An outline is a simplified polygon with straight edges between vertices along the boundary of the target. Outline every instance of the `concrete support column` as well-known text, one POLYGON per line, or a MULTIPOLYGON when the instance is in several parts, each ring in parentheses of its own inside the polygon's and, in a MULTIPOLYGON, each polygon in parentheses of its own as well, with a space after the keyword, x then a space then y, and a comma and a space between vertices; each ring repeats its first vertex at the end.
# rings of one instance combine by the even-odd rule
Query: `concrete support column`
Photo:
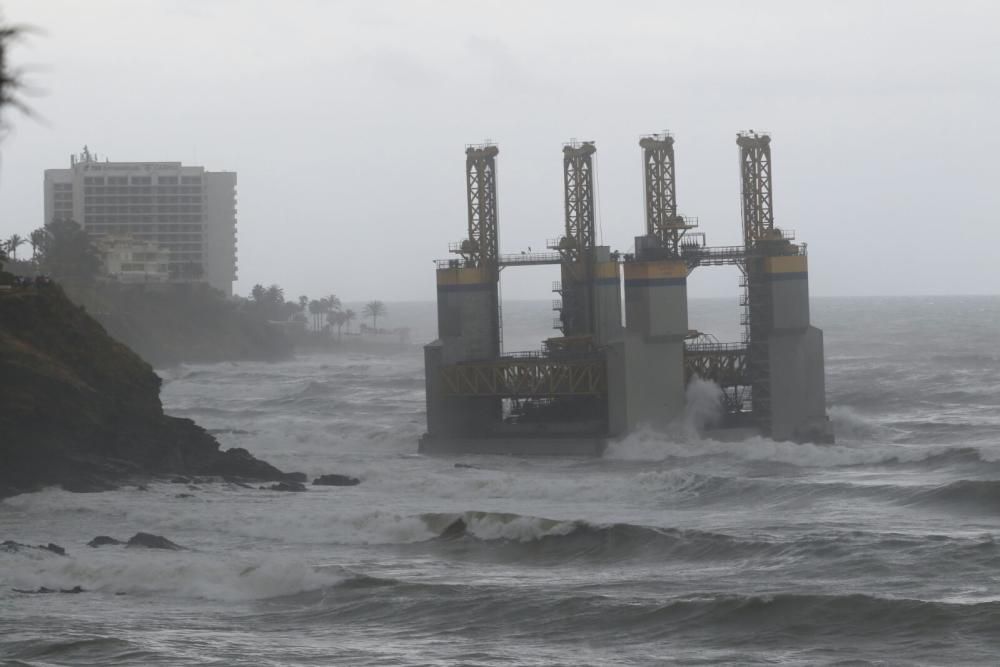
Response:
POLYGON ((602 346, 621 337, 622 331, 621 281, 618 261, 610 260, 596 263, 594 267, 594 338, 597 345, 602 346))
POLYGON ((623 401, 623 405, 613 405, 609 411, 628 431, 643 425, 662 426, 682 414, 685 406, 684 341, 688 331, 688 318, 686 281, 689 270, 684 261, 674 260, 626 262, 625 270, 626 331, 623 348, 615 353, 614 363, 622 366, 613 370, 609 358, 609 380, 623 370, 625 391, 610 400, 623 401))
POLYGON ((444 391, 441 375, 441 367, 462 362, 490 359, 499 357, 498 286, 495 269, 474 267, 452 267, 437 270, 438 339, 425 347, 426 398, 429 436, 438 437, 483 436, 501 417, 501 403, 499 398, 487 397, 462 397, 448 396, 444 391))
POLYGON ((832 431, 825 410, 825 380, 823 332, 810 324, 807 256, 802 255, 769 257, 764 259, 761 279, 766 282, 770 298, 770 303, 768 344, 771 436, 776 440, 819 441, 832 441, 832 431))
POLYGON ((443 363, 450 364, 465 361, 497 358, 499 354, 499 321, 498 286, 496 270, 488 267, 454 267, 437 270, 438 333, 443 346, 443 363))

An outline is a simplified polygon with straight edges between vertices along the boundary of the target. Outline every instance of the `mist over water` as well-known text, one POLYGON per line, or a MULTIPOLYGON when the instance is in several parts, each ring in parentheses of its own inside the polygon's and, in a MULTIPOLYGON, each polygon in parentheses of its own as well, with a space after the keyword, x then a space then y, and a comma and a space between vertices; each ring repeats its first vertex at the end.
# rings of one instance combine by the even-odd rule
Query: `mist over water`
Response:
MULTIPOLYGON (((46 552, 0 550, 0 663, 42 665, 193 664, 348 665, 472 664, 477 665, 636 665, 662 662, 827 663, 867 660, 912 663, 992 663, 1000 647, 1000 361, 994 341, 1000 322, 1000 297, 814 299, 813 320, 826 334, 828 401, 838 440, 836 445, 777 443, 759 438, 726 443, 698 438, 697 428, 712 419, 714 387, 698 383, 689 389, 689 418, 667 433, 639 432, 611 445, 603 459, 431 458, 416 455, 416 441, 424 429, 422 353, 419 346, 384 354, 308 355, 289 362, 186 366, 163 370, 166 409, 216 431, 225 447, 240 446, 284 469, 356 475, 363 481, 353 488, 311 487, 308 493, 276 493, 216 482, 189 485, 164 482, 93 495, 50 490, 0 501, 0 538, 67 547, 67 558, 46 552), (126 537, 140 530, 164 535, 188 550, 169 552, 85 547, 95 535, 126 537), (25 595, 11 589, 86 589, 78 595, 25 595), (465 533, 440 536, 462 518, 465 533)), ((504 304, 506 349, 530 349, 551 332, 547 302, 512 302, 504 304)), ((691 303, 691 325, 727 340, 739 339, 736 298, 691 303)), ((432 304, 389 304, 394 326, 411 326, 413 341, 429 340, 435 328, 432 304)))

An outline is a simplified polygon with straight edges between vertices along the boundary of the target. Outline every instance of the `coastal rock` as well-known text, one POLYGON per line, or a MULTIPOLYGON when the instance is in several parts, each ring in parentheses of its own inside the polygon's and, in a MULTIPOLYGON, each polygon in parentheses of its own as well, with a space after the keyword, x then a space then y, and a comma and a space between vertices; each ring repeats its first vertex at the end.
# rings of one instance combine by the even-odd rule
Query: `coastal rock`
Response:
POLYGON ((77 594, 87 592, 81 586, 77 585, 69 589, 51 589, 43 586, 33 590, 19 589, 16 588, 12 589, 14 592, 24 594, 51 594, 55 593, 72 594, 77 594))
POLYGON ((4 540, 0 545, 0 550, 10 553, 18 552, 21 548, 28 546, 9 540, 4 540))
POLYGON ((38 548, 46 550, 59 555, 66 556, 66 549, 62 547, 53 543, 48 543, 47 545, 41 546, 41 544, 38 548))
MULTIPOLYGON (((259 480, 278 481, 286 479, 286 474, 271 465, 252 456, 245 448, 232 448, 219 453, 208 467, 200 472, 204 474, 213 474, 225 477, 228 476, 259 480)), ((205 433, 206 437, 212 437, 205 433)))
POLYGON ((140 547, 153 549, 176 550, 182 550, 183 548, 162 536, 141 532, 139 532, 129 539, 126 545, 127 548, 140 547))
POLYGON ((314 485, 337 486, 352 486, 360 484, 360 479, 346 475, 336 474, 325 474, 315 479, 312 483, 314 485))
POLYGON ((39 545, 35 546, 21 543, 11 540, 6 540, 0 544, 0 551, 5 551, 9 553, 15 553, 26 549, 47 551, 58 555, 65 556, 66 552, 64 548, 53 543, 49 543, 46 545, 39 545))
POLYGON ((307 474, 300 472, 292 472, 284 474, 286 481, 305 483, 308 479, 307 474))
POLYGON ((89 542, 88 541, 88 546, 95 548, 112 545, 120 545, 125 543, 109 536, 102 535, 96 537, 89 542))
POLYGON ((150 365, 121 343, 110 337, 100 324, 66 297, 59 285, 51 284, 41 287, 0 291, 0 421, 0 458, 0 498, 57 484, 70 491, 90 492, 112 490, 117 482, 155 475, 180 476, 189 482, 194 475, 232 476, 257 481, 283 481, 285 473, 240 449, 220 450, 218 441, 191 420, 165 416, 159 396, 161 380, 150 365))
POLYGON ((290 492, 304 492, 308 490, 302 483, 291 481, 283 481, 268 487, 260 487, 263 489, 275 491, 290 492))

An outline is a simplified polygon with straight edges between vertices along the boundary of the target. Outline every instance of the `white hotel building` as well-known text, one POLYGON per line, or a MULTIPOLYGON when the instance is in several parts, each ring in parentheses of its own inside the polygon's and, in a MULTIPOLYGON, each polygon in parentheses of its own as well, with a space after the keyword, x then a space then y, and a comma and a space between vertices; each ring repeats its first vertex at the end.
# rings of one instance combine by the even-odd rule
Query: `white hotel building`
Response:
POLYGON ((151 243, 169 252, 168 267, 171 281, 203 281, 231 296, 237 275, 236 208, 236 172, 207 172, 203 167, 185 166, 178 162, 101 162, 85 148, 81 156, 72 156, 70 169, 46 169, 44 176, 44 222, 62 219, 75 220, 93 237, 130 237, 138 242, 151 243))

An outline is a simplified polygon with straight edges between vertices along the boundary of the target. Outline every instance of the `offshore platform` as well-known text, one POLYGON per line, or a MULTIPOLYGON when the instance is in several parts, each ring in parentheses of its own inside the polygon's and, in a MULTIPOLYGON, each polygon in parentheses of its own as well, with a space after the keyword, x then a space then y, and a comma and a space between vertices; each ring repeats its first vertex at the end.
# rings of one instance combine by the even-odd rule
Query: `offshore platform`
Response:
POLYGON ((697 376, 721 386, 724 417, 719 428, 781 440, 832 442, 833 432, 825 410, 823 334, 810 324, 806 245, 794 243, 794 234, 774 226, 770 136, 752 131, 737 134, 741 181, 743 246, 708 247, 695 219, 677 214, 674 138, 667 132, 640 139, 644 176, 646 234, 635 238, 634 253, 622 254, 595 243, 594 142, 574 142, 563 146, 565 234, 547 242, 548 252, 501 254, 498 245, 497 145, 485 144, 466 148, 468 237, 448 247, 457 257, 436 262, 438 338, 425 347, 427 432, 420 440, 421 452, 562 455, 601 455, 608 441, 642 427, 663 427, 684 414, 687 383, 697 376), (559 265, 562 279, 551 287, 561 298, 553 302, 561 335, 544 340, 537 351, 503 352, 499 280, 501 269, 534 265, 559 265), (687 276, 698 266, 736 265, 741 271, 743 336, 740 343, 719 343, 711 335, 688 329, 687 276))

